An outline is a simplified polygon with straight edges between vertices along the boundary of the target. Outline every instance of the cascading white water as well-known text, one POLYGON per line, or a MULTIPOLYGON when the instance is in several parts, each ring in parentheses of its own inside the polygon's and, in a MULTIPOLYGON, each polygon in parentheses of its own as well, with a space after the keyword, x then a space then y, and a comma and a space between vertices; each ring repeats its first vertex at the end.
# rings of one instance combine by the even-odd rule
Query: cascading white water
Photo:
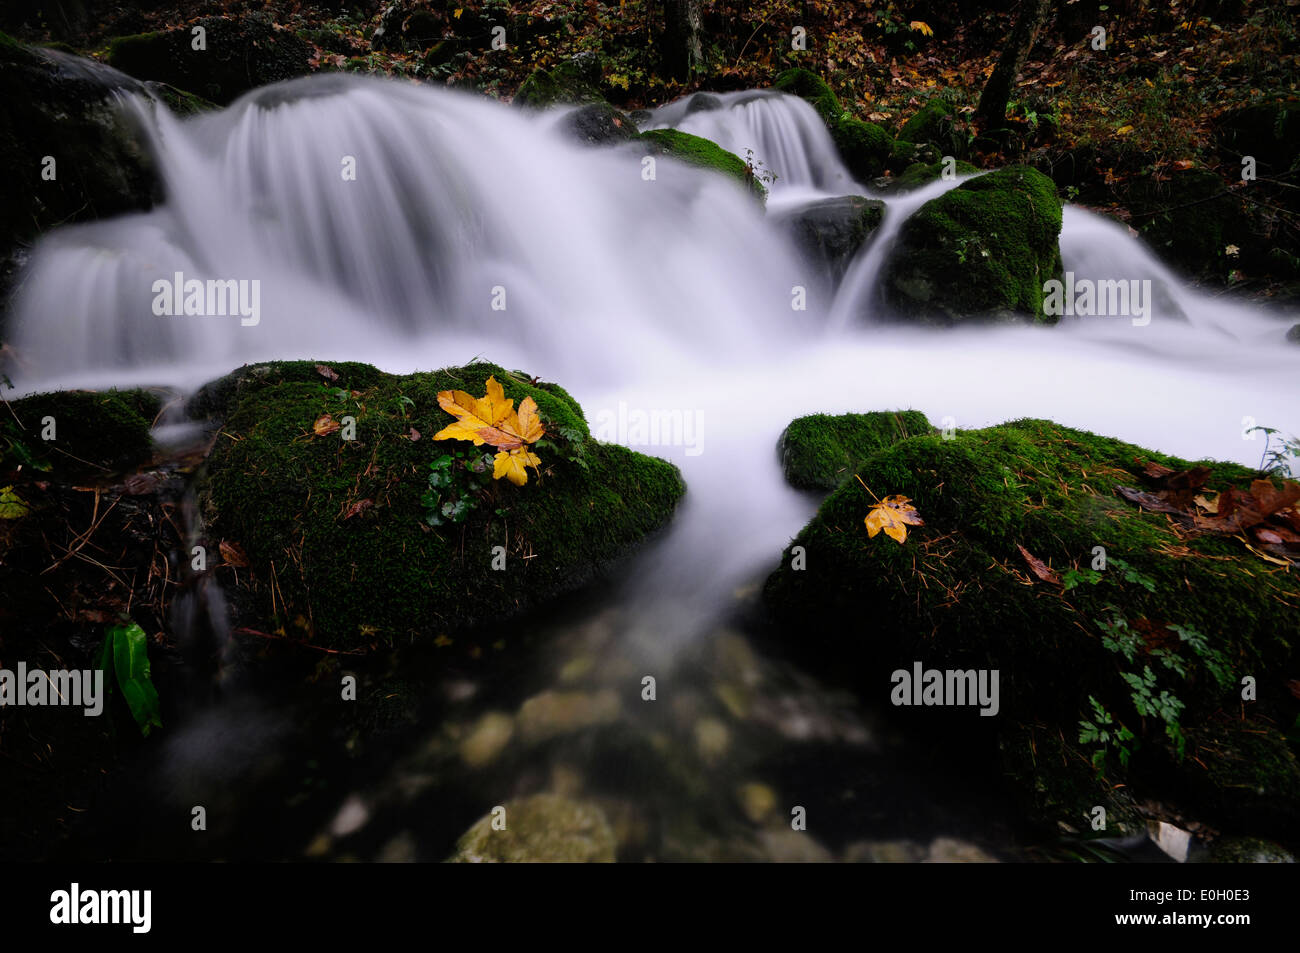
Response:
MULTIPOLYGON (((1257 462, 1262 443, 1242 440, 1242 418, 1296 431, 1298 351, 1279 347, 1283 325, 1273 316, 1191 293, 1121 226, 1068 207, 1061 242, 1066 267, 1082 275, 1150 278, 1164 288, 1148 327, 1123 319, 1068 320, 1056 328, 1005 327, 930 331, 871 324, 876 278, 898 224, 920 203, 957 183, 939 183, 890 203, 885 224, 854 264, 836 298, 812 296, 805 311, 792 310, 791 287, 814 284, 784 235, 738 186, 718 176, 662 158, 648 181, 635 143, 598 150, 570 143, 548 122, 486 100, 432 88, 347 77, 304 79, 255 92, 221 113, 182 122, 153 105, 136 105, 152 130, 168 197, 154 212, 58 231, 38 247, 13 319, 13 344, 27 365, 15 378, 24 389, 131 383, 196 385, 245 361, 273 358, 357 359, 398 372, 460 364, 479 356, 560 381, 580 400, 593 423, 628 409, 682 411, 698 425, 696 446, 642 446, 681 465, 690 491, 671 536, 644 572, 639 591, 654 612, 632 642, 659 656, 708 620, 729 591, 773 560, 814 506, 783 484, 772 448, 780 429, 798 414, 912 407, 967 428, 1024 416, 1046 417, 1179 454, 1257 462), (184 277, 261 281, 261 322, 249 328, 232 316, 155 316, 153 281, 184 277)), ((690 112, 684 101, 654 112, 654 121, 707 135, 740 154, 749 149, 778 175, 774 203, 867 191, 850 181, 810 106, 775 94, 726 94, 719 109, 690 112)))

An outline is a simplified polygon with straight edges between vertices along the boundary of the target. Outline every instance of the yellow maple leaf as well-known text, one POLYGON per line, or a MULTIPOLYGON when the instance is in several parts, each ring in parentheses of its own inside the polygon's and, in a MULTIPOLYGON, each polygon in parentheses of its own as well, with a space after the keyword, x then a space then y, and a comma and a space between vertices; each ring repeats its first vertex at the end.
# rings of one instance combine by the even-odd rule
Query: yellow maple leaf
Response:
POLYGON ((870 511, 864 521, 871 539, 882 531, 902 545, 906 538, 906 525, 925 525, 907 496, 891 495, 876 504, 870 511))
POLYGON ((518 486, 527 482, 526 466, 538 467, 542 461, 526 447, 546 435, 533 397, 525 397, 515 412, 512 399, 505 398, 502 386, 491 376, 486 383, 486 395, 480 399, 460 390, 438 392, 437 399, 441 408, 459 419, 434 435, 433 440, 458 439, 471 441, 476 447, 487 443, 499 451, 494 460, 494 479, 500 479, 503 475, 518 486))
POLYGON ((527 466, 539 467, 541 461, 537 455, 523 447, 519 447, 506 451, 499 451, 494 458, 494 479, 500 479, 503 475, 516 485, 521 486, 527 482, 527 466))
POLYGON ((933 29, 926 23, 922 21, 909 21, 909 27, 912 31, 919 32, 925 36, 933 36, 933 29))

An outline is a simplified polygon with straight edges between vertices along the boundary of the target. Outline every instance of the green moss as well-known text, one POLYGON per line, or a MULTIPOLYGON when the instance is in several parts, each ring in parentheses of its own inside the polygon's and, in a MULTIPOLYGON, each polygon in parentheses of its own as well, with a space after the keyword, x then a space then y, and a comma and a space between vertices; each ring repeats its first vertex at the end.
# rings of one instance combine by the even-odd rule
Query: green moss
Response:
POLYGON ((1059 235, 1061 226, 1061 205, 1050 179, 1033 169, 1015 166, 978 176, 927 203, 901 226, 894 252, 885 266, 884 289, 888 303, 905 319, 944 323, 1023 315, 1048 323, 1043 307, 1043 283, 1060 273, 1059 235))
MULTIPOLYGON (((938 161, 930 164, 916 163, 909 166, 903 173, 893 180, 892 191, 896 193, 911 191, 940 179, 944 171, 945 162, 938 161)), ((953 167, 954 174, 963 176, 978 173, 978 169, 967 162, 956 160, 953 167)))
POLYGON ((845 117, 830 127, 831 136, 846 166, 854 177, 860 181, 866 181, 883 173, 893 148, 893 139, 886 130, 877 125, 845 117))
POLYGON ((773 84, 773 88, 785 93, 799 97, 810 103, 822 118, 846 166, 855 178, 865 181, 882 173, 894 147, 893 137, 882 127, 847 116, 834 92, 820 77, 802 68, 794 68, 781 73, 773 84))
POLYGON ((9 403, 13 414, 0 424, 0 467, 9 468, 29 457, 50 465, 52 475, 62 478, 84 477, 109 471, 117 471, 148 459, 153 448, 149 427, 160 406, 157 397, 144 391, 110 392, 69 391, 35 395, 9 403), (54 440, 45 441, 42 436, 46 429, 46 418, 53 418, 54 440), (13 446, 14 440, 22 444, 22 451, 13 446))
POLYGON ((833 415, 818 414, 797 418, 783 432, 778 441, 784 475, 790 484, 801 489, 830 490, 851 477, 857 465, 873 453, 906 437, 929 433, 934 430, 923 413, 910 411, 833 415))
MULTIPOLYGON (((1143 460, 1183 469, 1192 464, 1132 445, 1041 420, 1023 420, 954 436, 918 436, 902 440, 858 463, 858 479, 843 482, 791 544, 804 547, 807 571, 792 569, 790 550, 765 587, 767 602, 790 630, 857 674, 881 702, 888 695, 888 673, 922 659, 928 667, 997 669, 1001 679, 1001 734, 1006 741, 1011 726, 1037 726, 1059 734, 1070 758, 1087 768, 1091 755, 1078 741, 1080 719, 1090 717, 1090 694, 1138 735, 1139 748, 1127 773, 1131 782, 1157 797, 1197 789, 1196 806, 1218 816, 1251 812, 1277 827, 1300 806, 1293 761, 1242 754, 1238 763, 1271 763, 1263 777, 1222 781, 1216 774, 1235 744, 1197 729, 1239 706, 1237 679, 1295 670, 1300 639, 1300 579, 1264 564, 1232 538, 1178 533, 1165 516, 1141 511, 1115 494, 1116 486, 1140 486, 1143 460), (1139 673, 1148 663, 1180 702, 1188 756, 1180 762, 1158 718, 1140 718, 1121 672, 1139 673), (869 540, 862 521, 874 503, 873 495, 907 495, 925 521, 900 545, 882 535, 869 540), (1114 565, 1070 589, 1036 579, 1018 545, 1060 573, 1089 571, 1098 546, 1152 584, 1151 590, 1114 565), (1104 646, 1102 625, 1118 614, 1145 641, 1132 662, 1104 646), (1228 684, 1220 684, 1210 666, 1166 626, 1197 628, 1228 669, 1228 684), (1160 646, 1179 655, 1187 673, 1179 677, 1150 652, 1160 646), (1169 775, 1184 779, 1167 788, 1169 775)), ((1257 735, 1272 721, 1286 722, 1289 703, 1282 692, 1262 692, 1240 728, 1257 735)), ((1210 489, 1247 486, 1257 473, 1235 464, 1211 462, 1210 489)), ((1105 767, 1111 785, 1124 778, 1125 771, 1112 758, 1105 767)), ((1021 779, 1028 781, 1023 748, 1015 749, 1021 779)))
POLYGON ((581 75, 581 70, 576 64, 566 62, 550 70, 537 69, 525 79, 514 96, 513 104, 536 109, 542 109, 558 103, 579 104, 598 103, 603 101, 603 95, 581 75))
POLYGON ((931 143, 939 147, 944 154, 955 154, 960 144, 960 138, 956 135, 954 127, 954 109, 948 101, 937 97, 931 99, 903 125, 897 137, 900 141, 918 144, 931 143))
POLYGON ((638 141, 648 145, 660 155, 667 155, 697 166, 718 171, 734 179, 760 199, 766 197, 766 189, 742 159, 707 139, 672 129, 657 129, 642 133, 637 137, 638 141))
POLYGON ((294 623, 320 644, 353 647, 438 634, 505 619, 530 606, 587 582, 668 520, 684 490, 679 473, 665 461, 592 440, 578 408, 560 387, 542 388, 489 363, 399 377, 336 362, 329 365, 359 393, 354 395, 322 380, 310 363, 287 365, 214 390, 226 394, 227 420, 212 456, 204 495, 212 534, 241 543, 251 559, 252 571, 240 579, 255 610, 269 625, 294 623), (492 480, 466 522, 433 528, 424 524, 423 496, 433 458, 472 447, 461 441, 433 442, 432 437, 453 419, 437 405, 437 392, 458 388, 480 396, 493 375, 516 404, 528 395, 536 401, 551 444, 537 447, 544 466, 523 488, 492 480), (312 423, 325 413, 356 418, 356 440, 343 441, 340 433, 313 437, 312 423), (491 571, 494 546, 505 546, 507 571, 491 571), (363 499, 372 503, 349 518, 346 512, 363 499))
POLYGON ((829 126, 838 122, 843 114, 843 109, 838 99, 827 83, 814 73, 802 68, 793 68, 783 72, 778 76, 773 84, 774 89, 803 99, 809 102, 829 126))

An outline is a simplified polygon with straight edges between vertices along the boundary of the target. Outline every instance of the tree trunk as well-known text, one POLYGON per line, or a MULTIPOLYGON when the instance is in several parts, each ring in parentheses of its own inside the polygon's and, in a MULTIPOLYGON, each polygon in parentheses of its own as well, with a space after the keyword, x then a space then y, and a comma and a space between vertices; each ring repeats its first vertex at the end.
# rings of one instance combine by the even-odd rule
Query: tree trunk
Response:
POLYGON ((989 131, 1001 128, 1005 125, 1006 112, 1017 77, 1022 69, 1051 7, 1051 0, 1022 0, 1014 26, 997 64, 989 78, 982 93, 976 115, 977 124, 982 130, 989 131))
POLYGON ((701 0, 664 0, 665 28, 663 39, 663 65, 667 76, 680 82, 688 82, 694 71, 703 67, 701 0))

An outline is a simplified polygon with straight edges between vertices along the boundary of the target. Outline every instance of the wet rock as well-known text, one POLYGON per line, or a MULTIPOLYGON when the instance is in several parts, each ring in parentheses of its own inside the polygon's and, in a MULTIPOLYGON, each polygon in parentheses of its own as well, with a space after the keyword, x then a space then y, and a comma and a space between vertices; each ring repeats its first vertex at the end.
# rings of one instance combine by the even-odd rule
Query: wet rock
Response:
POLYGON ((820 200, 787 213, 780 220, 782 226, 793 239, 805 262, 833 286, 838 285, 852 261, 884 218, 884 202, 850 195, 820 200))
POLYGON ((462 863, 503 862, 615 862, 616 838, 603 812, 596 804, 573 800, 552 794, 539 794, 505 803, 505 830, 493 830, 494 815, 490 812, 473 825, 458 841, 456 854, 449 860, 462 863))
POLYGON ((834 861, 834 856, 810 834, 806 832, 785 828, 774 830, 763 830, 758 835, 758 840, 767 860, 778 863, 829 863, 834 861))
POLYGON ((1296 863, 1296 858, 1292 853, 1279 845, 1263 839, 1248 837, 1223 837, 1215 841, 1202 862, 1213 863, 1296 863))
POLYGON ((861 841, 849 845, 844 849, 843 861, 850 863, 917 863, 923 861, 927 855, 926 848, 914 842, 905 840, 895 841, 861 841))
POLYGON ((997 859, 973 843, 954 838, 940 837, 932 841, 924 863, 999 863, 997 859))
POLYGON ((629 141, 637 136, 636 124, 625 114, 604 102, 579 106, 563 118, 560 127, 571 139, 582 144, 596 146, 629 141))
POLYGON ((754 824, 761 824, 771 817, 776 808, 777 794, 771 787, 760 782, 748 782, 737 787, 736 798, 745 816, 754 824))
POLYGON ((526 700, 520 708, 515 720, 522 740, 531 744, 616 721, 622 712, 621 700, 613 690, 605 689, 595 693, 547 691, 526 700))
POLYGON ((510 742, 514 732, 514 718, 508 714, 501 712, 487 712, 478 720, 465 739, 461 742, 459 751, 461 759, 466 766, 474 769, 483 767, 493 762, 510 742))

